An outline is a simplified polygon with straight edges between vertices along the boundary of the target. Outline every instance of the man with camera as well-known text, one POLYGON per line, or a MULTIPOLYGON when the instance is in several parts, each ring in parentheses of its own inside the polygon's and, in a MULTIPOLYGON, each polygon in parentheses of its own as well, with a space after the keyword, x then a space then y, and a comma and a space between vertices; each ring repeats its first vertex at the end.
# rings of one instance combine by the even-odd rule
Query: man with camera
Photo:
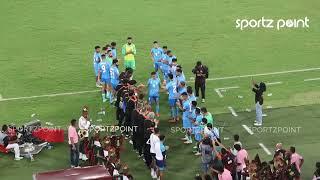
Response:
POLYGON ((195 68, 191 71, 195 74, 195 89, 197 99, 199 96, 199 89, 201 89, 202 99, 203 104, 205 101, 205 97, 206 79, 207 79, 209 75, 209 71, 207 67, 203 65, 202 65, 201 61, 198 61, 196 64, 195 68))

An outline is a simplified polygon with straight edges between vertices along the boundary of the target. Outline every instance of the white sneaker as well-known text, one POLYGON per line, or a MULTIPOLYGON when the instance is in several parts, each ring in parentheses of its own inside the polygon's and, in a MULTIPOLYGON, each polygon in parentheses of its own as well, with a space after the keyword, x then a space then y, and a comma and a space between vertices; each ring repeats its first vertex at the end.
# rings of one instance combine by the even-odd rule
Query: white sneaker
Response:
POLYGON ((194 146, 193 149, 197 149, 198 147, 199 146, 194 146))
POLYGON ((190 140, 188 140, 183 143, 185 144, 192 144, 192 141, 190 140))
POLYGON ((195 153, 195 156, 201 156, 201 154, 202 153, 199 152, 195 153))
POLYGON ((157 178, 156 172, 155 172, 153 168, 151 168, 151 177, 153 178, 157 178))
POLYGON ((23 157, 16 157, 14 160, 18 161, 23 159, 23 157))
POLYGON ((102 86, 98 83, 96 83, 96 87, 101 88, 102 86))
POLYGON ((131 140, 128 141, 130 142, 128 143, 133 144, 133 141, 131 140))
POLYGON ((262 126, 262 123, 254 123, 254 126, 262 126))
POLYGON ((76 166, 72 165, 69 167, 73 168, 76 166))
POLYGON ((202 103, 205 103, 205 99, 202 99, 202 103))
POLYGON ((188 140, 188 137, 183 137, 185 138, 181 138, 181 140, 186 141, 188 140))
POLYGON ((88 159, 85 154, 82 154, 82 158, 80 158, 84 161, 88 160, 88 159))

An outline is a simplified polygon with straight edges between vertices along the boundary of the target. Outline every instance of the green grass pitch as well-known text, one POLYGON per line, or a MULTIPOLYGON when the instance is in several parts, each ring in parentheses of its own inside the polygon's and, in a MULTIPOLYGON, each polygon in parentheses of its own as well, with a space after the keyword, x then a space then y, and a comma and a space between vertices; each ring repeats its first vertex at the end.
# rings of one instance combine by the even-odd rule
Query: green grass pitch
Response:
MULTIPOLYGON (((242 125, 251 126, 255 117, 253 112, 245 112, 247 108, 253 109, 253 96, 250 90, 250 76, 227 79, 218 79, 207 81, 207 101, 204 105, 213 113, 217 121, 217 125, 223 127, 222 137, 232 137, 234 133, 239 133, 242 141, 252 157, 258 152, 265 161, 271 158, 257 143, 263 143, 271 152, 276 142, 281 142, 287 147, 294 145, 305 160, 303 168, 303 179, 311 179, 315 163, 319 158, 317 151, 320 147, 318 131, 320 112, 320 81, 303 81, 312 78, 319 78, 319 56, 320 44, 319 33, 320 1, 316 0, 303 1, 299 0, 268 1, 258 0, 253 1, 209 0, 194 1, 190 0, 177 0, 149 1, 145 0, 89 1, 79 0, 69 1, 17 0, 13 1, 3 0, 0 7, 0 93, 2 100, 0 104, 0 124, 9 123, 21 124, 30 120, 33 113, 44 122, 50 122, 66 128, 71 118, 78 118, 80 114, 79 110, 85 104, 90 107, 91 115, 94 120, 102 118, 104 124, 114 124, 114 110, 101 102, 100 92, 91 92, 79 94, 48 97, 38 97, 27 99, 10 99, 12 98, 95 90, 92 62, 93 47, 97 44, 104 45, 113 41, 117 42, 119 51, 127 36, 133 36, 137 49, 137 70, 134 77, 140 82, 145 83, 149 74, 153 69, 149 54, 152 42, 156 40, 172 49, 183 68, 187 78, 192 77, 191 70, 196 60, 200 59, 210 67, 210 78, 214 78, 266 73, 267 75, 253 77, 258 81, 282 83, 268 86, 268 91, 272 96, 265 96, 265 126, 272 127, 299 127, 299 133, 256 133, 249 135, 242 125), (310 29, 250 29, 242 31, 235 28, 235 19, 258 19, 263 16, 269 18, 303 18, 307 16, 310 20, 310 29), (222 92, 223 98, 219 97, 214 89, 233 86, 240 87, 222 92), (96 113, 103 107, 107 107, 107 115, 102 117, 96 113), (315 69, 297 72, 279 73, 269 73, 305 69, 315 69), (238 113, 237 117, 232 116, 228 108, 230 106, 238 113)), ((166 122, 168 115, 166 96, 164 93, 161 97, 161 131, 167 135, 166 144, 170 146, 168 154, 168 166, 165 176, 169 179, 191 179, 199 170, 200 159, 192 155, 192 146, 183 144, 179 139, 182 134, 172 132, 172 126, 166 122)), ((69 164, 67 144, 56 144, 54 149, 41 152, 33 163, 23 159, 19 162, 12 161, 13 157, 0 154, 0 178, 5 180, 30 179, 35 172, 67 168, 69 164)), ((138 180, 151 179, 143 163, 128 145, 123 155, 123 161, 128 163, 132 173, 138 180)), ((224 145, 231 145, 231 140, 223 140, 224 145)))

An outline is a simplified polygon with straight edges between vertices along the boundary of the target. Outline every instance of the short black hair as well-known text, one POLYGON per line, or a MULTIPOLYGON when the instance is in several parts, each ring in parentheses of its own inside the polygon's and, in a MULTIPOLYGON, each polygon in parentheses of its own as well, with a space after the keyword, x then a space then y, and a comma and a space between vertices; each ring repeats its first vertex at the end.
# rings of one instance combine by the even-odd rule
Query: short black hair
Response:
POLYGON ((196 113, 199 114, 201 113, 200 107, 199 109, 198 106, 195 110, 196 113))
POLYGON ((202 107, 201 110, 201 111, 205 113, 208 112, 206 107, 202 107))
POLYGON ((105 57, 106 55, 105 54, 101 54, 101 57, 105 57))
POLYGON ((208 122, 207 127, 212 129, 212 125, 213 124, 209 123, 208 122))
MULTIPOLYGON (((182 82, 181 80, 180 85, 185 86, 186 84, 183 80, 182 82)), ((187 92, 186 91, 186 93, 187 93, 187 92)))
POLYGON ((165 49, 169 48, 166 46, 161 47, 164 49, 165 49))
POLYGON ((159 128, 154 128, 154 134, 159 134, 160 132, 159 128))
POLYGON ((182 69, 182 66, 181 65, 177 65, 177 69, 180 68, 178 69, 182 69))
POLYGON ((167 50, 167 54, 171 53, 171 50, 167 50))
POLYGON ((192 106, 195 106, 196 108, 197 104, 197 101, 193 101, 191 102, 192 106))
POLYGON ((187 86, 187 92, 188 94, 192 94, 193 92, 193 90, 191 86, 187 86))
POLYGON ((177 62, 177 58, 172 58, 172 62, 177 62))
POLYGON ((297 152, 296 151, 295 147, 291 146, 290 149, 291 152, 293 153, 297 152))
POLYGON ((234 136, 234 140, 237 141, 239 141, 239 137, 240 138, 238 134, 235 134, 234 136))
POLYGON ((156 72, 151 72, 151 75, 156 75, 156 72))
POLYGON ((169 73, 171 74, 168 74, 169 79, 172 80, 173 78, 173 74, 169 73))
POLYGON ((95 50, 100 48, 101 47, 97 45, 96 47, 95 45, 95 50))
POLYGON ((205 174, 204 176, 204 180, 212 180, 211 176, 209 174, 205 174))
POLYGON ((189 95, 185 92, 184 92, 180 95, 184 96, 188 96, 189 95))
POLYGON ((235 144, 234 147, 237 151, 240 151, 241 150, 241 146, 239 144, 235 144))
POLYGON ((127 40, 132 39, 132 37, 128 37, 127 40))
POLYGON ((111 42, 111 46, 116 46, 116 42, 111 42))
POLYGON ((182 73, 182 69, 176 69, 176 72, 182 73))
POLYGON ((223 155, 227 154, 227 150, 224 148, 221 149, 221 154, 223 155))
POLYGON ((5 123, 2 127, 2 131, 4 132, 7 131, 8 127, 5 123))
POLYGON ((165 139, 165 135, 160 135, 159 137, 160 141, 163 141, 165 139))
POLYGON ((155 41, 153 43, 155 44, 159 42, 155 41))
POLYGON ((207 124, 207 119, 206 118, 202 118, 202 122, 206 124, 207 124))
POLYGON ((107 50, 107 47, 103 47, 102 50, 105 50, 103 51, 107 50))
POLYGON ((196 65, 198 66, 202 65, 201 61, 197 61, 196 65))
POLYGON ((118 59, 114 59, 112 63, 113 64, 114 64, 118 63, 118 59))
POLYGON ((72 119, 70 122, 72 126, 75 126, 76 124, 76 119, 72 119))

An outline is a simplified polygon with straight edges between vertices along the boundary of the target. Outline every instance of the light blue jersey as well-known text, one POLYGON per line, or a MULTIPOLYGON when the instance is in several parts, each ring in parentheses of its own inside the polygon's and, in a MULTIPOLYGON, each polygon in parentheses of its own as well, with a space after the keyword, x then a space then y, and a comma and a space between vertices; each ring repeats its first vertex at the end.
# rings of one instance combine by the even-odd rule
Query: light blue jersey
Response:
POLYGON ((110 69, 110 75, 111 83, 114 88, 119 84, 119 71, 117 67, 113 65, 112 65, 110 69))
POLYGON ((185 87, 180 87, 178 88, 178 92, 181 96, 182 93, 187 92, 187 88, 185 87))
POLYGON ((166 88, 169 93, 169 99, 177 99, 177 86, 175 81, 171 81, 167 83, 166 88))
POLYGON ((176 56, 172 55, 174 56, 169 57, 171 56, 167 56, 168 58, 168 62, 170 66, 172 63, 172 59, 176 59, 176 56))
POLYGON ((160 87, 161 83, 159 78, 153 79, 154 78, 150 78, 148 81, 148 87, 149 93, 149 97, 159 97, 160 87))
POLYGON ((192 101, 196 101, 196 98, 194 94, 193 93, 190 95, 188 95, 188 99, 192 102, 192 101))
POLYGON ((176 77, 178 86, 181 82, 186 82, 186 80, 184 74, 182 73, 181 75, 177 76, 176 77))
POLYGON ((100 62, 102 58, 101 59, 101 54, 96 52, 94 52, 93 58, 93 62, 97 64, 100 63, 100 62))
POLYGON ((162 59, 163 55, 163 50, 160 48, 152 48, 151 51, 154 61, 154 63, 158 63, 158 61, 162 59))
POLYGON ((115 49, 111 49, 112 57, 112 59, 117 59, 117 50, 115 49))
POLYGON ((104 61, 100 63, 99 66, 99 70, 101 74, 100 77, 101 75, 101 79, 108 80, 106 79, 110 79, 110 63, 109 63, 105 61, 104 61))
POLYGON ((191 120, 190 118, 192 115, 192 111, 191 104, 189 100, 187 100, 183 102, 183 117, 182 115, 183 123, 183 128, 191 128, 192 126, 191 120))

